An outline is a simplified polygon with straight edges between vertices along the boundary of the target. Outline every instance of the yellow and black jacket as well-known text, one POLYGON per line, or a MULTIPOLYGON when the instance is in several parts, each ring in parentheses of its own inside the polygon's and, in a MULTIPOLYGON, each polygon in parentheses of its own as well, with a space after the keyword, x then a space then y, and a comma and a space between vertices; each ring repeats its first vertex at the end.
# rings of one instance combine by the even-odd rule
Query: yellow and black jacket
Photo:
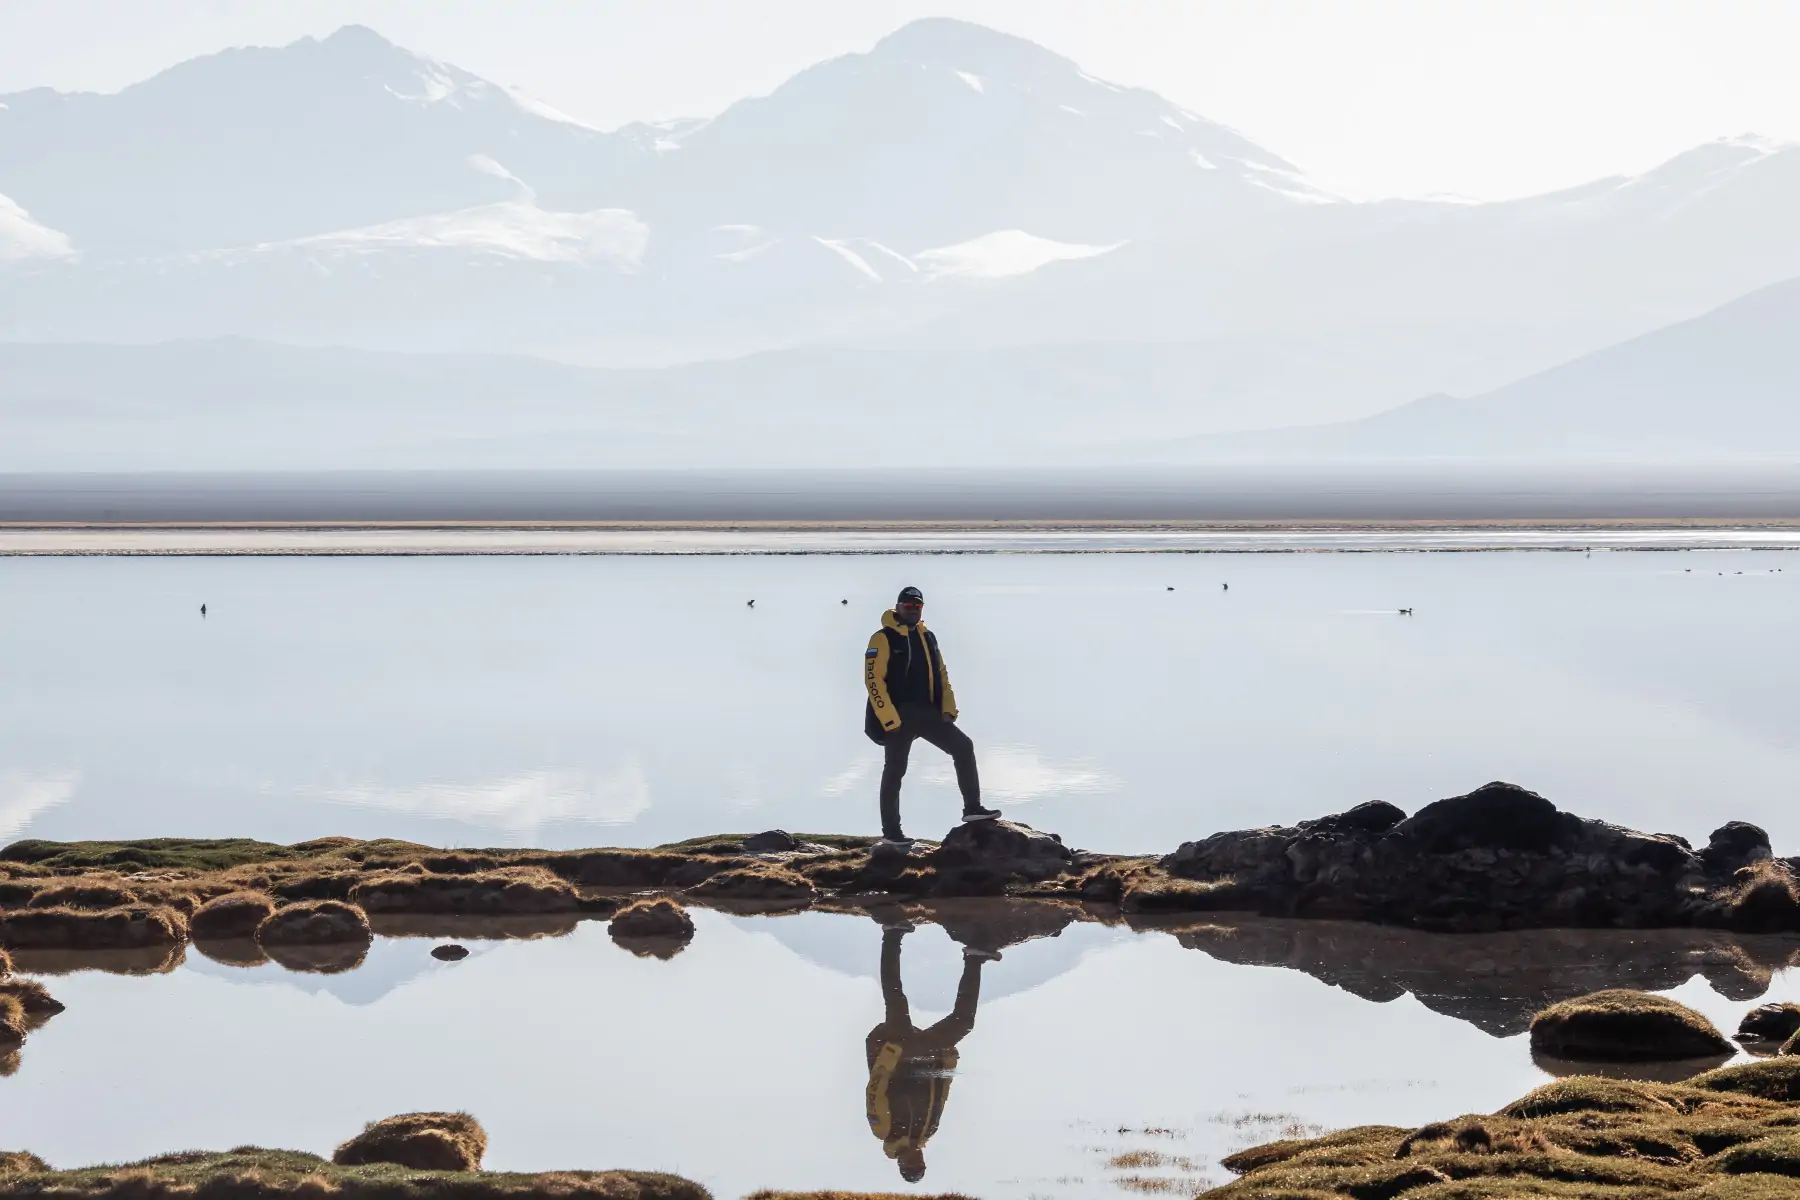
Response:
POLYGON ((880 745, 886 734, 901 727, 899 704, 908 702, 929 705, 952 717, 958 715, 954 695, 935 636, 921 621, 911 626, 902 624, 891 609, 882 614, 882 627, 870 638, 864 657, 864 680, 868 698, 865 715, 865 734, 880 745))
POLYGON ((958 1057, 956 1049, 928 1031, 892 1028, 885 1025, 869 1034, 867 1049, 870 1075, 866 1090, 866 1114, 872 1133, 882 1141, 885 1154, 893 1159, 906 1149, 921 1149, 937 1131, 958 1057))

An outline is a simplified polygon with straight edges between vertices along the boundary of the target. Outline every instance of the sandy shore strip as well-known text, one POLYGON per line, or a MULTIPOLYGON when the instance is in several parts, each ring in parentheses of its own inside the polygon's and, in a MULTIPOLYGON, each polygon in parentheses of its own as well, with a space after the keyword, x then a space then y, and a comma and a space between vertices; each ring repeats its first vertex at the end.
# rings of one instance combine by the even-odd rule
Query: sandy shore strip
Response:
POLYGON ((1535 524, 1523 522, 1278 525, 1273 524, 1143 525, 1089 523, 928 525, 565 525, 101 526, 0 526, 0 556, 464 556, 491 555, 883 555, 1021 553, 1246 553, 1695 550, 1800 549, 1800 524, 1685 522, 1535 524))

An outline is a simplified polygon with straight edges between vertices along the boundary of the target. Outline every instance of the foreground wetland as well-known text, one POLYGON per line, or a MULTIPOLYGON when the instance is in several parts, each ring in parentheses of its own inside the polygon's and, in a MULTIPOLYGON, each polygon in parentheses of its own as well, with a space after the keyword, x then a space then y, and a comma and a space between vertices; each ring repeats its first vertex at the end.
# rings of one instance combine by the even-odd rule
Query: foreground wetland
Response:
MULTIPOLYGON (((1024 1198, 1205 1192, 1261 1197, 1696 1196, 1758 1200, 1800 1188, 1790 1063, 1778 1040, 1729 1038, 1760 1004, 1800 1000, 1800 890, 1794 880, 1795 646, 1781 630, 1800 554, 1255 555, 841 560, 5 561, 0 694, 0 940, 13 962, 0 993, 0 1151, 0 1191, 21 1193, 695 1196, 826 1189, 1024 1198), (873 771, 859 734, 855 655, 892 576, 925 585, 1003 824, 896 855, 871 848, 873 771), (1659 994, 1693 1009, 1684 1059, 1584 1062, 1535 1015, 1609 988, 1659 994), (412 1131, 427 1159, 373 1166, 343 1148, 369 1121, 461 1111, 480 1123, 412 1131), (245 1145, 271 1148, 120 1170, 70 1170, 245 1145)), ((913 833, 940 830, 955 801, 923 750, 906 794, 913 833)))

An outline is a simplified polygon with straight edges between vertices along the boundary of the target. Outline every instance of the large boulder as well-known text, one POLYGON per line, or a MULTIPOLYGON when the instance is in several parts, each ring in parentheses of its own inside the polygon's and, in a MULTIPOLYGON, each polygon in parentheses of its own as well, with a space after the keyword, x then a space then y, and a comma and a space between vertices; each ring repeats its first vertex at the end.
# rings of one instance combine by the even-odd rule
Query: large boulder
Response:
POLYGON ((1302 822, 1298 828, 1309 832, 1322 833, 1384 833, 1406 819, 1407 813, 1389 802, 1377 800, 1362 803, 1344 812, 1302 822))
POLYGON ((1703 1014, 1665 997, 1631 990, 1611 989, 1560 1002, 1537 1014, 1530 1027, 1530 1042, 1534 1053, 1567 1060, 1601 1062, 1640 1062, 1730 1056, 1736 1049, 1703 1014))
POLYGON ((1741 1021, 1736 1034, 1738 1039, 1785 1042, 1800 1031, 1800 1004, 1790 1003, 1767 1003, 1751 1010, 1741 1021))
POLYGON ((361 1133, 336 1148, 332 1162, 346 1167, 388 1162, 416 1170, 465 1172, 479 1170, 487 1145, 487 1136, 479 1123, 467 1113, 424 1112, 398 1115, 367 1124, 361 1133))
POLYGON ((1391 836, 1404 839, 1426 853, 1450 853, 1471 849, 1543 852, 1571 841, 1578 835, 1579 819, 1559 811, 1548 799, 1511 783, 1492 782, 1467 794, 1437 801, 1392 827, 1391 836))
POLYGON ((1708 846, 1699 854, 1707 870, 1718 874, 1729 874, 1753 863, 1773 858, 1769 835, 1760 827, 1746 822, 1731 821, 1710 833, 1708 846))
POLYGON ((773 853, 790 852, 800 848, 800 844, 794 836, 785 831, 777 829, 766 831, 748 836, 742 841, 742 850, 747 853, 773 853))
POLYGON ((1004 882, 1024 881, 1033 882, 1051 878, 1067 870, 1074 855, 1056 835, 1041 832, 1019 823, 999 819, 961 824, 952 829, 929 857, 939 876, 976 875, 1004 882))

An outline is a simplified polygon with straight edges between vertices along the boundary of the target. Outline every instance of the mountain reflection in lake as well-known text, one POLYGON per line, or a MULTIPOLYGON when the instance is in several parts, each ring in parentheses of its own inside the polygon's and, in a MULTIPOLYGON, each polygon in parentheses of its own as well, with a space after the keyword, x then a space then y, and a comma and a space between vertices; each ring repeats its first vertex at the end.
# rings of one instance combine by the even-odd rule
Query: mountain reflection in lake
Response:
POLYGON ((18 953, 20 969, 41 974, 68 1008, 27 1040, 12 1078, 0 1079, 0 1116, 10 1140, 60 1165, 128 1159, 180 1148, 263 1144, 327 1151, 366 1120, 406 1110, 468 1108, 488 1126, 492 1168, 637 1167, 682 1172, 729 1198, 765 1186, 893 1190, 922 1169, 921 1187, 989 1196, 1077 1196, 1222 1182, 1221 1154, 1286 1132, 1378 1122, 1406 1125, 1502 1105, 1546 1079, 1521 1036, 1531 1013, 1549 1001, 1612 985, 1672 992, 1729 1031, 1756 1002, 1800 998, 1793 973, 1800 939, 1686 931, 1559 931, 1453 936, 1360 925, 1215 916, 1132 928, 1073 906, 977 900, 750 918, 696 909, 696 940, 668 962, 624 953, 597 922, 474 923, 445 918, 386 928, 360 963, 293 971, 241 947, 207 945, 153 961, 18 953), (457 964, 433 960, 431 946, 452 937, 473 951, 457 964))

